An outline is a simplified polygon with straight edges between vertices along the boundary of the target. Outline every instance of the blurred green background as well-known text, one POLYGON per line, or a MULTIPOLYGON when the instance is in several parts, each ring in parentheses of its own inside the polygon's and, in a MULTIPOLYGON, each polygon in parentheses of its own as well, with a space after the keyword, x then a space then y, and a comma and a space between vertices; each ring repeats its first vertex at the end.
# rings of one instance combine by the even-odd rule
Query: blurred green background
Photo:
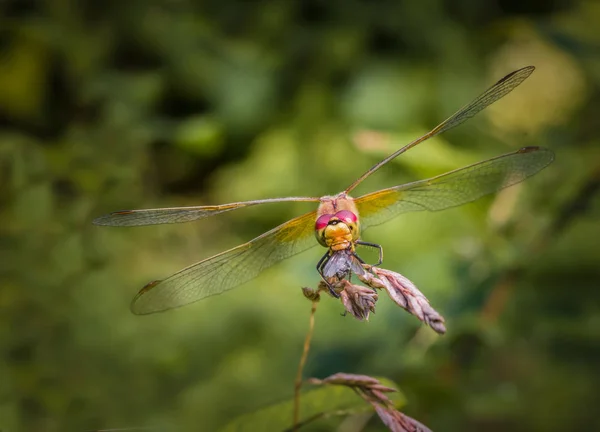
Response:
MULTIPOLYGON (((147 426, 177 430, 215 430, 237 416, 290 397, 311 306, 299 289, 319 282, 314 266, 323 251, 318 247, 282 263, 241 288, 174 311, 143 317, 131 315, 128 304, 141 286, 241 242, 314 207, 309 203, 267 205, 188 224, 119 229, 92 226, 92 218, 119 209, 211 204, 290 195, 313 196, 336 193, 382 157, 425 132, 512 70, 531 64, 538 70, 517 90, 468 123, 405 154, 359 187, 357 194, 430 176, 528 145, 543 145, 556 151, 555 163, 527 182, 470 205, 440 213, 409 214, 367 232, 363 239, 383 244, 386 267, 411 278, 447 320, 448 333, 440 338, 381 294, 377 312, 368 324, 341 315, 342 304, 327 297, 321 302, 305 376, 323 377, 338 372, 386 376, 398 383, 408 401, 403 411, 437 431, 538 431, 599 430, 600 346, 600 134, 600 2, 567 0, 276 1, 145 1, 5 0, 0 3, 0 428, 4 431, 72 431, 147 426)), ((384 430, 375 417, 363 430, 384 430)), ((330 422, 306 430, 329 430, 338 426, 330 422)), ((354 430, 347 421, 340 430, 354 430)))

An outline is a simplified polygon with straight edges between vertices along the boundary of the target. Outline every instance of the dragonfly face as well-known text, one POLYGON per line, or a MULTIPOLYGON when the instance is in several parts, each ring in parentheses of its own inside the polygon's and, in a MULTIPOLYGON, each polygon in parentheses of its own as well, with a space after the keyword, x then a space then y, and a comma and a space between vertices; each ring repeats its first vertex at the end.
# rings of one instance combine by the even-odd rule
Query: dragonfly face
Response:
POLYGON ((134 226, 192 221, 250 206, 286 202, 308 202, 319 203, 318 210, 307 213, 282 224, 248 242, 198 262, 164 279, 151 282, 140 290, 131 305, 132 313, 147 314, 179 307, 234 288, 252 279, 271 266, 316 245, 314 235, 320 244, 328 248, 328 252, 319 262, 317 269, 324 279, 332 277, 343 278, 351 272, 361 272, 363 261, 353 252, 356 244, 378 248, 382 262, 382 246, 360 241, 360 230, 383 223, 403 213, 415 211, 437 211, 464 204, 520 182, 542 170, 553 161, 553 152, 539 147, 527 147, 428 179, 400 185, 369 193, 355 199, 347 195, 369 176, 391 160, 428 139, 461 124, 510 92, 530 76, 534 68, 529 66, 510 73, 479 96, 429 132, 396 151, 375 165, 338 195, 321 197, 288 197, 249 201, 219 205, 118 211, 94 219, 95 225, 134 226))
POLYGON ((358 211, 353 199, 343 192, 335 196, 326 196, 321 198, 321 202, 317 211, 317 218, 315 224, 315 234, 318 241, 321 245, 328 248, 332 251, 344 250, 349 248, 353 249, 355 242, 360 238, 360 226, 358 216, 358 211))

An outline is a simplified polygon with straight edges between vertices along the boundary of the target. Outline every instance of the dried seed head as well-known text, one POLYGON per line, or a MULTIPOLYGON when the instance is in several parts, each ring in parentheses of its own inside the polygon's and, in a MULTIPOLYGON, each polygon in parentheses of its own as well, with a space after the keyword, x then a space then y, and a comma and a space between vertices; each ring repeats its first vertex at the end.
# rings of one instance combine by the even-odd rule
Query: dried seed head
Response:
POLYGON ((315 290, 307 287, 302 287, 302 291, 304 296, 308 299, 312 301, 319 301, 320 299, 319 289, 315 290))
POLYGON ((443 317, 431 307, 427 299, 416 287, 409 279, 397 273, 377 267, 373 267, 369 270, 373 273, 368 273, 358 276, 362 282, 374 288, 381 288, 385 289, 392 300, 397 304, 426 324, 439 334, 444 334, 446 330, 443 317))
POLYGON ((344 289, 340 294, 340 298, 346 310, 356 318, 359 320, 368 320, 370 312, 375 313, 375 304, 378 298, 378 295, 373 288, 352 284, 346 281, 344 289))
POLYGON ((334 385, 343 385, 351 388, 368 403, 372 405, 383 423, 393 432, 431 432, 429 429, 417 421, 405 415, 397 410, 392 400, 389 399, 385 393, 397 391, 398 390, 382 385, 380 381, 372 377, 364 375, 358 375, 343 373, 337 373, 321 380, 313 378, 309 379, 312 384, 321 385, 325 384, 334 385))

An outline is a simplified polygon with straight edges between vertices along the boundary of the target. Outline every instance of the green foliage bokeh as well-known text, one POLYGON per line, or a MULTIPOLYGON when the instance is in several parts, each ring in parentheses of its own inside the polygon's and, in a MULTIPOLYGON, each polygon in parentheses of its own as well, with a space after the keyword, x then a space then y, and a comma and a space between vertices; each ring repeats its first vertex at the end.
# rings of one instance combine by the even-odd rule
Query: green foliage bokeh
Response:
MULTIPOLYGON (((386 267, 410 277, 447 320, 448 333, 441 338, 382 296, 369 324, 342 317, 340 302, 324 298, 317 313, 315 336, 305 375, 321 377, 340 372, 385 376, 397 383, 408 400, 404 412, 435 430, 550 431, 600 429, 594 408, 600 383, 600 198, 600 151, 597 121, 600 111, 600 6, 592 1, 541 2, 444 0, 363 2, 203 1, 5 1, 0 3, 0 430, 5 431, 56 431, 148 426, 173 430, 217 430, 233 418, 290 397, 310 308, 299 289, 319 282, 314 267, 322 251, 316 248, 278 265, 242 288, 175 311, 140 318, 129 313, 129 302, 140 287, 206 257, 247 240, 292 217, 312 209, 311 204, 270 204, 188 224, 122 229, 92 226, 93 217, 118 209, 213 204, 280 196, 317 196, 336 193, 385 155, 425 132, 510 71, 533 63, 538 70, 516 91, 464 125, 407 153, 361 185, 359 193, 431 176, 528 145, 543 145, 556 151, 556 162, 531 180, 473 204, 436 214, 410 214, 365 233, 365 240, 383 244, 386 267)), ((375 418, 366 430, 383 430, 375 418)))

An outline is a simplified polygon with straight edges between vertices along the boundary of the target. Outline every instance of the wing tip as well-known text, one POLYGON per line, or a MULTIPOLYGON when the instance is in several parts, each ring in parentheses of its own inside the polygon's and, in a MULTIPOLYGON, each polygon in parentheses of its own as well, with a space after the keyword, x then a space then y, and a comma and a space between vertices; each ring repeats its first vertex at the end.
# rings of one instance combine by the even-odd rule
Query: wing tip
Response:
POLYGON ((521 68, 516 70, 510 73, 498 81, 497 84, 500 84, 506 81, 507 81, 516 75, 521 75, 518 80, 518 83, 520 83, 529 77, 535 70, 535 66, 531 65, 521 68))
POLYGON ((131 302, 130 307, 131 312, 136 315, 146 315, 162 311, 163 310, 144 310, 144 308, 139 305, 138 300, 145 294, 160 283, 163 281, 161 280, 155 280, 148 283, 143 287, 140 290, 136 295, 131 302))
POLYGON ((517 151, 518 154, 524 154, 537 152, 542 153, 546 153, 549 158, 549 163, 553 162, 555 158, 555 155, 553 151, 545 147, 535 146, 527 146, 522 148, 517 151))
POLYGON ((519 69, 514 72, 513 73, 513 74, 517 74, 517 73, 521 74, 525 74, 527 77, 533 73, 535 71, 536 67, 532 65, 528 65, 519 69))

